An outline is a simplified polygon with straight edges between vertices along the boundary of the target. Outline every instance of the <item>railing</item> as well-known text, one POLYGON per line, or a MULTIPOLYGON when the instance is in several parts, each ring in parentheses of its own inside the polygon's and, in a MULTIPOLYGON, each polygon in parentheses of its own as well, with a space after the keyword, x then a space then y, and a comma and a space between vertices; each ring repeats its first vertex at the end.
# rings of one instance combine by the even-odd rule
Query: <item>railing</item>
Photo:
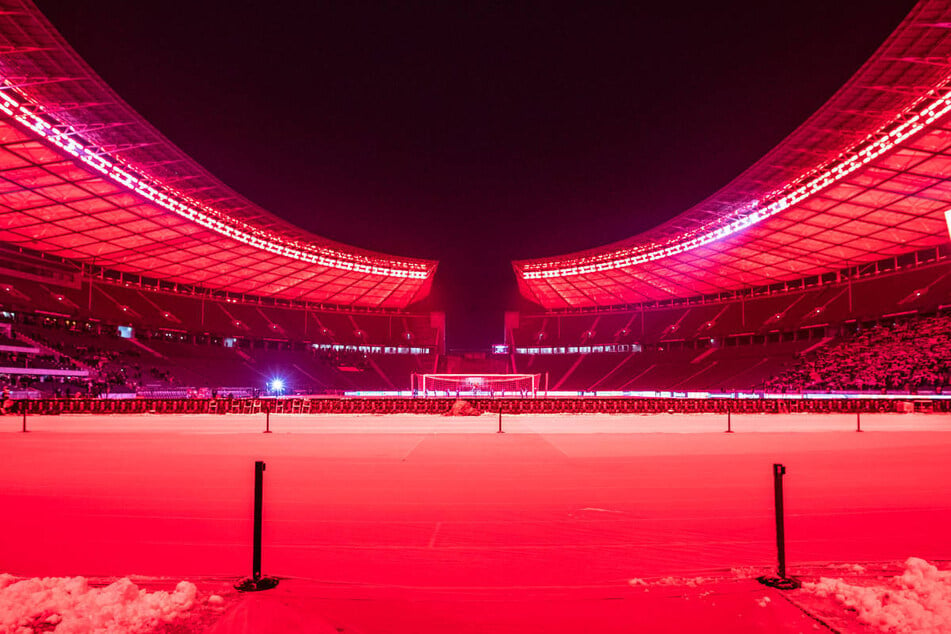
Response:
MULTIPOLYGON (((776 399, 632 398, 466 398, 472 407, 483 412, 511 414, 674 414, 709 413, 723 414, 846 413, 868 413, 951 412, 951 400, 911 395, 906 399, 776 399)), ((103 415, 116 414, 225 414, 246 415, 266 413, 285 414, 446 414, 458 399, 450 398, 219 398, 166 399, 134 398, 117 400, 76 398, 19 400, 6 411, 36 415, 87 414, 103 415)))

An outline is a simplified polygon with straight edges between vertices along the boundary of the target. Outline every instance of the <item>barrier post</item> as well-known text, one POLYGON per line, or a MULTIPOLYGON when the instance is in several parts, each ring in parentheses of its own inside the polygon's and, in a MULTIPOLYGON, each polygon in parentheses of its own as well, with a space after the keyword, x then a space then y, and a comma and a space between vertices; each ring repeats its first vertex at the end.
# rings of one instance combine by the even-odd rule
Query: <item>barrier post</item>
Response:
POLYGON ((500 401, 499 406, 498 428, 498 429, 497 433, 502 434, 500 433, 505 433, 502 428, 502 405, 500 401))
POLYGON ((235 588, 241 591, 256 591, 269 589, 278 585, 278 579, 271 577, 263 577, 262 572, 262 538, 263 498, 263 475, 266 466, 264 461, 256 461, 254 465, 254 500, 253 523, 252 560, 252 576, 236 584, 235 588))
POLYGON ((263 476, 266 466, 263 461, 255 461, 254 499, 253 530, 253 548, 252 579, 256 582, 260 580, 261 576, 261 561, 262 521, 263 511, 262 507, 263 497, 263 476))
POLYGON ((773 464, 774 491, 774 498, 778 563, 778 574, 780 578, 786 578, 786 567, 784 525, 783 488, 783 477, 786 471, 785 467, 781 464, 773 464))
POLYGON ((269 427, 270 409, 271 411, 270 404, 265 404, 266 422, 266 428, 264 432, 262 433, 271 433, 269 427))
POLYGON ((27 401, 21 401, 22 413, 22 430, 21 428, 22 433, 26 433, 28 431, 27 426, 27 401))
POLYGON ((731 411, 728 407, 727 412, 727 429, 725 433, 734 433, 731 427, 731 411))
POLYGON ((861 425, 861 412, 857 410, 856 415, 856 421, 857 423, 856 432, 862 432, 861 425))
POLYGON ((782 589, 795 589, 801 587, 801 582, 794 577, 788 577, 786 573, 783 491, 783 477, 786 472, 784 465, 774 462, 773 467, 774 499, 776 531, 776 537, 778 568, 778 577, 761 576, 757 580, 763 584, 782 589))

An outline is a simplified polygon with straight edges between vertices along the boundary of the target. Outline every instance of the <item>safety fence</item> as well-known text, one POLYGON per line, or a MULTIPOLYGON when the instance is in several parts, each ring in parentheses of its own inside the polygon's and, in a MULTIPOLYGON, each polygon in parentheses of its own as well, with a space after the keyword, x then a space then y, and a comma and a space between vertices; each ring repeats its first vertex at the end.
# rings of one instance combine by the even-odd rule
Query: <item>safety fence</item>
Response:
MULTIPOLYGON (((475 398, 465 400, 477 411, 510 414, 649 414, 734 413, 743 414, 766 413, 872 413, 951 412, 951 401, 920 398, 905 400, 856 399, 820 400, 637 398, 547 398, 475 398)), ((142 398, 114 400, 110 399, 38 399, 7 402, 5 411, 40 415, 81 414, 257 414, 269 412, 275 414, 443 414, 449 411, 458 400, 450 398, 325 398, 272 398, 164 399, 142 398)))

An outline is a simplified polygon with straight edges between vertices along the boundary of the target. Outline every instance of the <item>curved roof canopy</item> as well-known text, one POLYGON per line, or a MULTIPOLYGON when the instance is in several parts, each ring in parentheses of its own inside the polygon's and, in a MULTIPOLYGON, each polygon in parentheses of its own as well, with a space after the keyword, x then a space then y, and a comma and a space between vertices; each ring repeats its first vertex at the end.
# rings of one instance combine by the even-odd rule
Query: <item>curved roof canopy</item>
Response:
POLYGON ((255 205, 211 175, 145 121, 92 71, 29 0, 4 0, 0 14, 0 241, 95 265, 169 281, 244 293, 342 305, 400 308, 425 297, 429 290, 437 262, 385 255, 342 244, 306 232, 255 205))
POLYGON ((548 308, 618 305, 721 292, 795 279, 921 249, 949 241, 943 212, 951 206, 951 81, 951 1, 922 0, 873 56, 824 106, 768 154, 718 192, 669 221, 649 231, 614 244, 557 257, 513 262, 522 294, 548 308))

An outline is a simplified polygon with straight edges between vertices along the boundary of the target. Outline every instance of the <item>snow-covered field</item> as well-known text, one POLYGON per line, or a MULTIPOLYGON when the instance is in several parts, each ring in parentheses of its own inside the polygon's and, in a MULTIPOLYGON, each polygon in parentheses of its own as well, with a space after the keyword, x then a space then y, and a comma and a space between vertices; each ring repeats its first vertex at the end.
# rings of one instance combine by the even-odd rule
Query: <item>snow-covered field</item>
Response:
MULTIPOLYGON (((452 418, 421 416, 271 416, 272 434, 263 434, 262 416, 69 416, 28 418, 30 433, 21 434, 19 417, 0 417, 0 507, 5 511, 0 536, 0 571, 21 577, 86 576, 117 578, 134 575, 196 581, 213 576, 238 577, 249 573, 253 461, 265 459, 264 573, 295 578, 280 587, 309 587, 322 613, 365 631, 565 631, 573 616, 598 625, 598 631, 631 631, 639 594, 630 579, 711 577, 736 569, 766 571, 775 561, 771 464, 786 464, 787 551, 791 575, 833 562, 904 562, 910 555, 938 563, 951 559, 946 527, 951 524, 951 417, 934 415, 862 415, 862 433, 855 433, 855 416, 732 416, 733 434, 725 434, 726 417, 705 415, 607 416, 503 416, 504 434, 496 434, 498 417, 452 418), (624 606, 609 607, 611 599, 628 599, 624 606), (476 601, 496 607, 477 611, 476 601)), ((739 593, 755 623, 774 623, 782 598, 760 606, 763 590, 739 593)), ((653 623, 682 624, 689 614, 663 614, 665 603, 652 592, 653 623)), ((725 595, 714 610, 731 604, 725 595)))

